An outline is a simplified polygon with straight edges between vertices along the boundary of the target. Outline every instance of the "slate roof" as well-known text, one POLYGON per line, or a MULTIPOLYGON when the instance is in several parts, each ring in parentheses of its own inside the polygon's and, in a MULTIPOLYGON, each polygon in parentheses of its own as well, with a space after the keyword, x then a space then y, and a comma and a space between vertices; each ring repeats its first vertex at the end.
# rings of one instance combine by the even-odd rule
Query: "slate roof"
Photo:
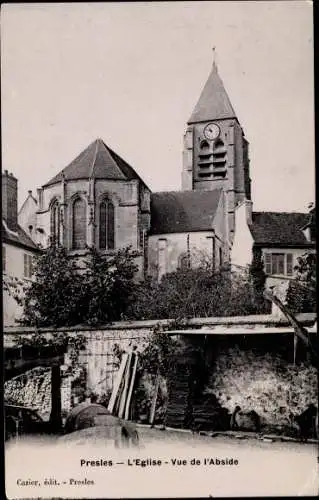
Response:
POLYGON ((42 187, 46 187, 62 181, 63 175, 66 180, 88 179, 92 177, 98 179, 121 180, 131 180, 136 179, 140 181, 145 185, 144 181, 140 178, 133 168, 105 144, 102 139, 96 139, 67 166, 42 187))
POLYGON ((170 192, 160 192, 151 194, 151 227, 150 234, 159 234, 200 231, 209 230, 213 229, 213 223, 221 195, 223 189, 217 189, 210 191, 192 191, 170 192))
POLYGON ((302 230, 309 220, 309 213, 305 213, 269 212, 253 212, 252 217, 252 223, 250 226, 250 230, 256 245, 277 247, 309 247, 314 245, 308 241, 302 231, 302 230))
POLYGON ((189 124, 204 121, 231 118, 236 118, 236 114, 233 108, 222 81, 218 73, 216 64, 214 63, 210 74, 188 123, 189 124))
POLYGON ((30 237, 27 234, 18 224, 17 231, 13 232, 13 231, 7 229, 5 225, 2 220, 2 241, 10 244, 25 248, 31 251, 40 251, 40 250, 30 237))

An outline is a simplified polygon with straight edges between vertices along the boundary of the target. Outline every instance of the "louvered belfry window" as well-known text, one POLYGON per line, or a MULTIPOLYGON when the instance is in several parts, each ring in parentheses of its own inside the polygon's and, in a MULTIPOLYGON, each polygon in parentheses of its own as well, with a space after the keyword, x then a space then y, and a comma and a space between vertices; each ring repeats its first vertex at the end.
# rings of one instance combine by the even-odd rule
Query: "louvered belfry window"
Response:
POLYGON ((115 237, 114 230, 115 232, 114 211, 114 204, 110 201, 105 200, 100 204, 99 225, 99 249, 115 249, 115 237))
POLYGON ((87 216, 86 211, 86 204, 84 200, 78 197, 74 202, 73 207, 73 220, 72 243, 72 249, 84 249, 86 245, 87 216))

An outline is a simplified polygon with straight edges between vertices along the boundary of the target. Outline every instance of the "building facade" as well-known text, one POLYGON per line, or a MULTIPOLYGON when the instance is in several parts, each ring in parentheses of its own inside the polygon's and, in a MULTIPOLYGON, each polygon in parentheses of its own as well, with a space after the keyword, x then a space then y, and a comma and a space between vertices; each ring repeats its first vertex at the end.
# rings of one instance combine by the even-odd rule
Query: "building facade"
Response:
POLYGON ((13 324, 20 319, 22 313, 22 309, 17 303, 14 296, 22 293, 22 288, 32 277, 33 257, 39 254, 39 248, 31 238, 18 223, 18 206, 17 197, 18 181, 14 176, 6 171, 2 172, 2 259, 3 281, 3 300, 4 324, 9 325, 13 324))
POLYGON ((79 257, 86 252, 85 247, 94 245, 101 251, 107 254, 129 245, 138 252, 139 277, 150 275, 159 279, 165 274, 181 267, 194 267, 204 259, 209 259, 216 270, 222 263, 229 262, 241 267, 251 263, 253 252, 257 249, 261 252, 267 274, 290 275, 299 255, 308 249, 314 249, 313 229, 308 228, 309 214, 282 214, 253 212, 249 160, 249 145, 224 86, 215 63, 187 125, 184 140, 182 179, 182 190, 177 192, 162 192, 152 193, 133 168, 100 139, 95 140, 73 161, 37 191, 37 200, 30 193, 19 213, 19 223, 35 244, 44 247, 55 241, 65 246, 72 255, 79 257))

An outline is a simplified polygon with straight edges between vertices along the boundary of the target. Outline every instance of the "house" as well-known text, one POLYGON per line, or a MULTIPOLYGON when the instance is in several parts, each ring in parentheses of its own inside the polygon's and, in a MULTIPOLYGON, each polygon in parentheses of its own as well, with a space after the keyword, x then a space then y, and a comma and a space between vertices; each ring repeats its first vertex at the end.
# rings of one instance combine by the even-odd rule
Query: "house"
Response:
POLYGON ((14 324, 17 319, 21 316, 22 310, 12 295, 21 292, 22 284, 28 282, 32 276, 32 265, 33 257, 39 254, 40 250, 32 239, 18 223, 18 211, 17 192, 18 180, 6 170, 2 174, 2 262, 4 289, 3 303, 4 319, 4 325, 14 324))
POLYGON ((308 252, 315 252, 315 208, 311 209, 309 213, 285 212, 253 212, 247 218, 247 208, 244 204, 236 208, 237 230, 235 237, 232 254, 232 263, 239 266, 245 266, 251 263, 254 254, 259 256, 264 264, 264 270, 268 277, 268 285, 276 285, 282 280, 294 276, 294 269, 298 262, 298 258, 308 252))

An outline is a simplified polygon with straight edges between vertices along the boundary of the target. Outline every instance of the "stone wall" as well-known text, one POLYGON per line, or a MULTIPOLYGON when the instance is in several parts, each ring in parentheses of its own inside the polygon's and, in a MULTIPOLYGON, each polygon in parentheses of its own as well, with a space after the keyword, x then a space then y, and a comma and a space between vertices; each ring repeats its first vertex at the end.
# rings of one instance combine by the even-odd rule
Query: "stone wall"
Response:
POLYGON ((222 406, 232 413, 238 404, 244 411, 255 410, 260 417, 262 425, 270 431, 277 429, 288 429, 291 425, 289 414, 297 415, 304 411, 310 403, 317 405, 318 397, 318 377, 316 367, 307 360, 307 356, 301 345, 294 364, 293 357, 293 341, 290 335, 283 339, 281 345, 276 345, 276 339, 267 339, 270 346, 258 347, 258 335, 245 344, 244 339, 230 341, 226 343, 222 338, 220 342, 214 342, 214 351, 210 364, 209 378, 206 389, 215 395, 222 406))
MULTIPOLYGON (((36 410, 45 421, 49 420, 51 411, 51 368, 41 366, 27 371, 23 374, 6 381, 4 384, 4 399, 7 403, 11 404, 24 406, 28 408, 36 410)), ((68 414, 71 409, 77 401, 73 383, 79 378, 79 369, 71 373, 62 373, 61 386, 61 409, 64 416, 68 414)))
POLYGON ((118 353, 134 347, 140 351, 145 347, 150 331, 143 329, 138 330, 106 331, 101 330, 85 332, 86 342, 86 349, 80 352, 78 363, 86 368, 87 378, 87 391, 93 393, 98 396, 102 396, 108 393, 112 390, 117 371, 119 366, 120 360, 118 353))
POLYGON ((48 421, 51 410, 51 369, 46 367, 37 367, 7 381, 4 384, 4 398, 6 402, 24 406, 37 410, 42 418, 48 421))
MULTIPOLYGON (((214 394, 223 407, 232 412, 237 404, 245 410, 255 410, 260 416, 264 424, 269 427, 286 427, 289 413, 298 414, 311 402, 317 404, 317 371, 307 359, 307 356, 301 342, 298 346, 296 359, 294 364, 294 338, 292 330, 283 319, 267 315, 236 318, 217 318, 193 319, 188 322, 188 329, 204 327, 200 335, 190 335, 195 343, 205 339, 206 360, 209 376, 206 382, 206 390, 214 394), (265 330, 265 325, 271 331, 276 331, 276 325, 284 327, 277 333, 259 333, 265 330)), ((86 390, 100 397, 111 393, 120 361, 120 353, 134 347, 142 351, 146 345, 155 325, 168 326, 168 321, 147 321, 131 323, 117 323, 98 330, 83 328, 70 328, 64 332, 71 336, 83 335, 86 340, 86 347, 79 352, 76 364, 86 375, 86 390)), ((66 411, 79 401, 75 398, 70 383, 65 381, 65 386, 62 392, 63 407, 66 411)), ((30 335, 34 333, 31 329, 6 329, 4 339, 4 346, 12 345, 13 334, 30 335)), ((65 356, 63 371, 67 374, 71 365, 72 351, 65 356)), ((305 325, 313 324, 314 315, 306 314, 299 317, 305 325)), ((43 329, 43 334, 49 337, 55 332, 43 329)), ((15 386, 10 380, 7 384, 15 386)))

